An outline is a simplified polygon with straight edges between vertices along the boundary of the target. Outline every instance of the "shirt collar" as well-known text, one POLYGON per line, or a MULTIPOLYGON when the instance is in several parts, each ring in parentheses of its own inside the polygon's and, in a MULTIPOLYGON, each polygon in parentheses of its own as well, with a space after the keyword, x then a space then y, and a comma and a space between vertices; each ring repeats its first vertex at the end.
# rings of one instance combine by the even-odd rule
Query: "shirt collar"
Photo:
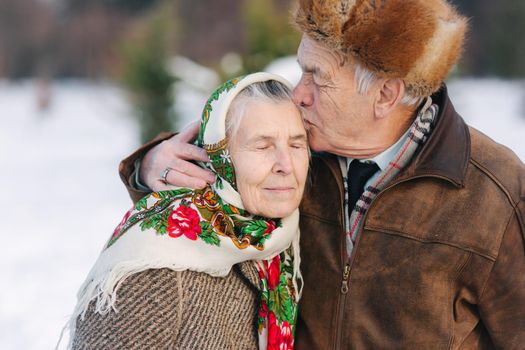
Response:
MULTIPOLYGON (((377 164, 381 171, 384 171, 388 166, 390 162, 401 149, 403 145, 405 140, 409 137, 409 133, 410 127, 394 144, 384 151, 372 158, 366 159, 360 159, 361 162, 373 162, 377 164)), ((347 170, 349 165, 354 158, 347 157, 346 162, 347 170)))

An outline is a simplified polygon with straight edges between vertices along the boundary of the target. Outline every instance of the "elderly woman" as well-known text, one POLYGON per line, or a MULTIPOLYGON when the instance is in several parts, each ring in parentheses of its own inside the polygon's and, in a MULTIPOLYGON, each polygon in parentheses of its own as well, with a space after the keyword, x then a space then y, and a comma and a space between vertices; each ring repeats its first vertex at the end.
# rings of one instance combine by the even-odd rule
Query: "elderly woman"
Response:
POLYGON ((211 96, 204 109, 197 143, 207 150, 211 162, 201 165, 216 173, 216 183, 201 190, 180 188, 154 193, 142 199, 126 214, 108 242, 79 292, 78 303, 72 318, 70 347, 74 349, 257 349, 292 349, 300 290, 298 208, 303 192, 308 166, 307 140, 300 114, 291 100, 290 84, 278 76, 266 73, 257 73, 223 83, 211 96))

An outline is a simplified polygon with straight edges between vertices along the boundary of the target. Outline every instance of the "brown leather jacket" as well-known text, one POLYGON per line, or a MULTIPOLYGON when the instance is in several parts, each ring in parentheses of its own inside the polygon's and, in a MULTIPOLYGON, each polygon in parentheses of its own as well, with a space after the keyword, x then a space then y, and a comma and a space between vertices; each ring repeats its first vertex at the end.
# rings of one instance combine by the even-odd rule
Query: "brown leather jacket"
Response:
MULTIPOLYGON (((296 349, 525 349, 525 166, 512 152, 467 125, 455 111, 444 88, 432 98, 440 107, 438 121, 431 136, 406 169, 375 198, 368 211, 347 272, 348 292, 341 292, 345 268, 344 255, 343 184, 336 157, 326 154, 314 156, 311 167, 311 183, 301 205, 301 241, 302 271, 305 283, 296 338, 296 349)), ((133 161, 159 140, 141 149, 121 164, 121 175, 134 199, 144 195, 131 189, 129 182, 133 161)))

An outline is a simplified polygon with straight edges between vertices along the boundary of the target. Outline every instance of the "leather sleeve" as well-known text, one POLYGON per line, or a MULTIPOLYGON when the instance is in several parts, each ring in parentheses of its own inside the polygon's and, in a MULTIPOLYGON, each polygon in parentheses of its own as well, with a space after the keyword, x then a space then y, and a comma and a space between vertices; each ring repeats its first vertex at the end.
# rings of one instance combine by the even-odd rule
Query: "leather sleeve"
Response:
POLYGON ((166 269, 159 269, 155 270, 147 270, 128 277, 123 283, 118 291, 117 312, 113 310, 104 315, 94 312, 94 301, 90 306, 83 319, 80 316, 77 320, 71 345, 73 350, 90 349, 106 350, 115 349, 173 349, 175 345, 177 325, 176 321, 181 315, 181 297, 177 290, 177 272, 166 269))
POLYGON ((525 343, 525 230, 524 226, 525 218, 525 204, 523 200, 516 207, 515 212, 508 225, 501 244, 500 250, 480 300, 479 310, 481 318, 493 342, 498 349, 515 349, 522 348, 525 343))
POLYGON ((129 156, 120 162, 119 171, 120 177, 127 189, 133 203, 135 203, 150 192, 139 190, 136 185, 135 176, 135 161, 142 159, 148 151, 163 141, 168 139, 175 135, 175 133, 165 132, 161 133, 151 141, 141 147, 129 156))

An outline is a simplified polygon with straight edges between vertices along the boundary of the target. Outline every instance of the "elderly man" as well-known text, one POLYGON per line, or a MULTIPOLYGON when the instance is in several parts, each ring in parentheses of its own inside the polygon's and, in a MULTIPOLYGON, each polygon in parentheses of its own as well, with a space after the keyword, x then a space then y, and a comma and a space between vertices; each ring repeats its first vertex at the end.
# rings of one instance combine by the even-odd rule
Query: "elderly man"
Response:
MULTIPOLYGON (((301 205, 301 240, 302 268, 305 284, 296 339, 298 349, 478 349, 499 348, 516 349, 525 347, 525 167, 513 153, 466 124, 453 108, 443 81, 460 56, 466 28, 465 20, 444 0, 404 0, 322 1, 302 0, 295 14, 296 23, 304 34, 297 55, 304 74, 294 92, 295 103, 302 108, 312 150, 311 185, 301 205)), ((205 160, 204 152, 188 143, 196 132, 194 127, 170 138, 166 135, 144 147, 122 163, 121 175, 135 200, 145 193, 140 181, 156 191, 168 184, 201 187, 212 177, 186 160, 205 160)))

